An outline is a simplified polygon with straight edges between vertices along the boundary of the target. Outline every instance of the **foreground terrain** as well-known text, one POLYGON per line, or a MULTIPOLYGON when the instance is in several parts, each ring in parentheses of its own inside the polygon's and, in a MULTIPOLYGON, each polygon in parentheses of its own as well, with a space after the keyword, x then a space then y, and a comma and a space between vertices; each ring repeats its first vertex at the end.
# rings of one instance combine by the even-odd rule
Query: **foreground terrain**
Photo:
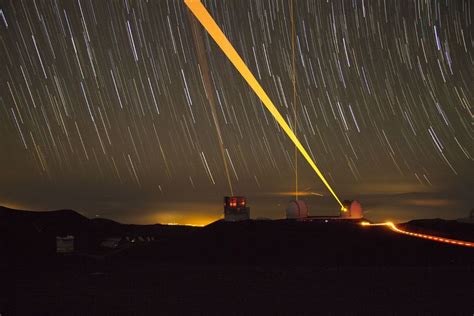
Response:
MULTIPOLYGON (((7 229, 10 225, 3 223, 1 251, 7 260, 1 260, 2 279, 0 297, 0 313, 37 315, 146 314, 190 312, 194 314, 223 313, 229 314, 250 313, 318 314, 323 313, 375 313, 379 314, 444 313, 472 314, 474 310, 473 292, 474 268, 474 251, 470 248, 458 247, 399 235, 383 227, 363 227, 357 222, 337 222, 249 221, 237 223, 217 222, 202 228, 168 227, 160 225, 144 227, 101 223, 99 231, 93 229, 88 219, 65 215, 65 218, 76 217, 65 224, 77 234, 84 234, 85 226, 92 240, 109 235, 151 234, 155 237, 153 241, 138 243, 112 251, 102 250, 90 241, 83 249, 71 254, 60 255, 49 252, 48 247, 25 251, 25 244, 35 245, 36 239, 47 230, 54 236, 53 226, 36 219, 36 226, 44 225, 42 231, 22 229, 25 219, 16 223, 15 230, 7 229), (21 243, 16 243, 15 238, 23 239, 21 243)), ((437 221, 408 222, 404 228, 429 229, 452 236, 471 238, 472 227, 437 221)), ((61 227, 60 222, 49 220, 57 227, 61 227)))

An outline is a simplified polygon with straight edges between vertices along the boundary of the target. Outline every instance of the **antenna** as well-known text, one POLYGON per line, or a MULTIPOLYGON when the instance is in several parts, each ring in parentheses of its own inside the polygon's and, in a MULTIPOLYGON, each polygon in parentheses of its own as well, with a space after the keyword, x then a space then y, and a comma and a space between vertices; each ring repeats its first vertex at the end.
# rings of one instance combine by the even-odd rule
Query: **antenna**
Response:
MULTIPOLYGON (((293 105, 294 119, 293 132, 297 138, 297 106, 296 101, 297 103, 296 88, 296 69, 295 46, 295 37, 296 33, 294 12, 296 4, 294 0, 290 0, 291 21, 292 33, 292 72, 293 94, 293 105)), ((298 149, 295 143, 294 157, 295 171, 295 200, 298 201, 298 149)))

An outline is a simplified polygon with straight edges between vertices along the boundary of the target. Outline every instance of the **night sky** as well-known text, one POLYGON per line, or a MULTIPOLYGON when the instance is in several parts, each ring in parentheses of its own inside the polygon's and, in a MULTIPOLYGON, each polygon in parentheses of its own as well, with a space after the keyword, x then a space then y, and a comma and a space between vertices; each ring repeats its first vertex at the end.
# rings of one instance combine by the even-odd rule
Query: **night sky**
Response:
MULTIPOLYGON (((221 217, 223 196, 230 193, 209 98, 214 100, 234 193, 248 197, 253 217, 280 218, 295 189, 294 146, 234 67, 200 25, 193 36, 195 18, 182 1, 0 0, 0 205, 34 210, 74 209, 91 218, 97 215, 129 223, 175 222, 200 225, 221 217), (204 67, 208 66, 213 96, 206 95, 204 67)), ((471 0, 435 1, 382 0, 350 1, 295 1, 295 52, 297 103, 293 104, 291 11, 289 1, 224 0, 203 2, 287 121, 294 127, 294 108, 297 112, 297 135, 341 199, 360 198, 369 219, 402 221, 414 218, 464 218, 474 205, 473 125, 474 81, 474 4, 471 0)), ((299 188, 308 203, 311 215, 338 214, 339 206, 301 155, 298 159, 299 188)))

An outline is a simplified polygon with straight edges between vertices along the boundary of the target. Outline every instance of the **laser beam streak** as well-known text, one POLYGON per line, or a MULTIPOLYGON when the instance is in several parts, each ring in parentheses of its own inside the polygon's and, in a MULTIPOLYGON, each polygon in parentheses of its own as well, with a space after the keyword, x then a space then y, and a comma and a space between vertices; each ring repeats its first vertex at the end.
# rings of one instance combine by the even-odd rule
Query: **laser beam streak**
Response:
POLYGON ((452 239, 431 235, 416 233, 411 232, 403 230, 399 228, 392 222, 376 223, 362 222, 361 225, 364 226, 385 226, 389 227, 392 231, 403 234, 419 238, 431 240, 436 242, 440 242, 445 243, 461 246, 470 247, 474 247, 474 243, 472 242, 452 239))
POLYGON ((184 2, 214 40, 235 67, 257 95, 265 106, 273 116, 278 123, 295 145, 306 160, 310 165, 342 208, 344 206, 321 172, 280 113, 268 96, 237 52, 202 3, 198 0, 185 0, 184 2))

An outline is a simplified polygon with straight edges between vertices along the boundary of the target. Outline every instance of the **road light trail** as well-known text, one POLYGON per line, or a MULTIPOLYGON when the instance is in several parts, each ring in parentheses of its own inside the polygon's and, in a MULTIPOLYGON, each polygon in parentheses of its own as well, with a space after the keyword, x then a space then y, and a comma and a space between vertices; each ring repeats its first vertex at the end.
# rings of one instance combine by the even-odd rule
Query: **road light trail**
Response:
POLYGON ((185 0, 184 2, 214 40, 235 67, 257 95, 265 106, 270 112, 278 123, 295 145, 306 160, 310 165, 333 196, 340 205, 343 210, 344 208, 342 203, 308 153, 296 136, 266 93, 232 45, 204 6, 200 0, 185 0))
POLYGON ((452 239, 425 234, 415 233, 403 230, 397 227, 394 223, 390 222, 378 223, 373 224, 368 222, 362 222, 361 225, 364 226, 385 226, 389 227, 392 231, 403 234, 419 238, 426 239, 438 242, 456 245, 461 246, 474 248, 474 242, 459 240, 452 239))

